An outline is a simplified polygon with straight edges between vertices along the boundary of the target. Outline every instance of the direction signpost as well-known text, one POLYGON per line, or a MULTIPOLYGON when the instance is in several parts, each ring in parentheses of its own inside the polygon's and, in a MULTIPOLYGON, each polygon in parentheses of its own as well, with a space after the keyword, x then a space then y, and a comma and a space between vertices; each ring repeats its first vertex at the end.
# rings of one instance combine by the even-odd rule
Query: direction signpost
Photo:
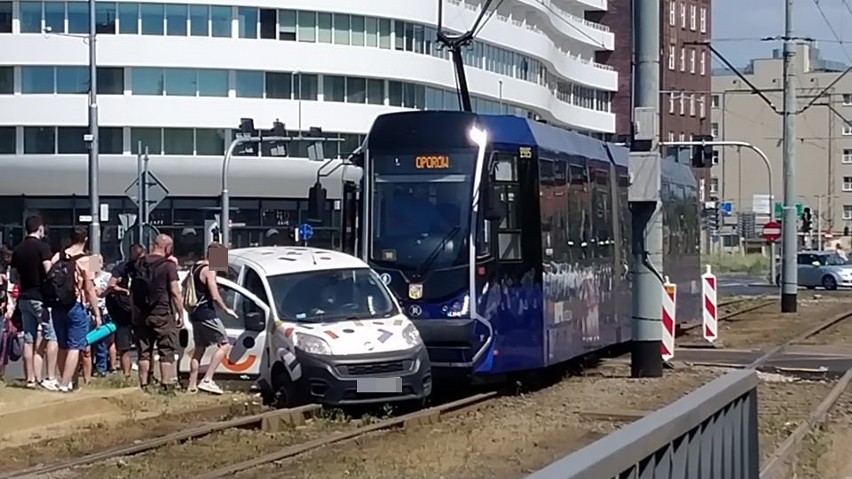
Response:
POLYGON ((129 185, 125 191, 125 195, 138 207, 137 221, 138 233, 138 242, 142 244, 148 243, 144 239, 146 227, 150 227, 150 212, 154 209, 168 196, 169 192, 163 183, 152 173, 148 169, 148 162, 147 147, 144 156, 141 152, 142 148, 141 142, 139 142, 139 153, 137 159, 137 178, 129 185))
POLYGON ((306 245, 307 241, 311 239, 313 235, 313 228, 310 224, 304 223, 299 226, 296 231, 296 242, 303 242, 304 245, 306 245))
POLYGON ((763 238, 768 242, 773 243, 777 242, 780 238, 782 233, 781 228, 781 223, 774 221, 769 221, 763 225, 762 234, 763 238))

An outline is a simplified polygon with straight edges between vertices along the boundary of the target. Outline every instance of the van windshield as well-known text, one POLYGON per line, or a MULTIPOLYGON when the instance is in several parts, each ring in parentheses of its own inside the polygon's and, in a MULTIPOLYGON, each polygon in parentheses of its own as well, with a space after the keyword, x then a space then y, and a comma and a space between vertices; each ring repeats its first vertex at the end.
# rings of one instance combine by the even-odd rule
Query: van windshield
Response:
POLYGON ((363 319, 386 318, 399 314, 399 310, 392 299, 388 290, 376 273, 368 268, 355 268, 312 271, 300 273, 269 276, 268 280, 278 315, 282 320, 313 323, 363 319))

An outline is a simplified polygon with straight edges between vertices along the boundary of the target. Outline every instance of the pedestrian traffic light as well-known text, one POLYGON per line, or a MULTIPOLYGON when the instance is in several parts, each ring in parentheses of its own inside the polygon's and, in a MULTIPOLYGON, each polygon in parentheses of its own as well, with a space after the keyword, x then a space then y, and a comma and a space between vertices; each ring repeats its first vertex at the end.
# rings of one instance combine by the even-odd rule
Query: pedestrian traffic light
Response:
POLYGON ((803 209, 802 220, 802 233, 809 233, 812 229, 812 213, 810 207, 806 207, 803 209))

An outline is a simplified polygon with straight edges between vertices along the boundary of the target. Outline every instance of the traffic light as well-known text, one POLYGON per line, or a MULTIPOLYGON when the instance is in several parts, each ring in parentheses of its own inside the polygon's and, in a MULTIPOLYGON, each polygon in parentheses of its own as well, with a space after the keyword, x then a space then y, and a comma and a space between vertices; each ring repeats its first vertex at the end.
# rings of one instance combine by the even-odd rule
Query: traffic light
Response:
MULTIPOLYGON (((704 168, 709 167, 718 162, 718 157, 713 146, 711 145, 694 145, 692 148, 692 166, 698 168, 704 168)), ((712 141, 713 137, 710 135, 693 135, 693 141, 712 141)))
POLYGON ((706 208, 703 210, 704 216, 704 221, 705 229, 709 231, 718 231, 720 226, 720 210, 717 208, 706 208))
POLYGON ((802 232, 807 233, 811 231, 812 227, 812 213, 810 207, 806 207, 803 209, 802 220, 802 232))

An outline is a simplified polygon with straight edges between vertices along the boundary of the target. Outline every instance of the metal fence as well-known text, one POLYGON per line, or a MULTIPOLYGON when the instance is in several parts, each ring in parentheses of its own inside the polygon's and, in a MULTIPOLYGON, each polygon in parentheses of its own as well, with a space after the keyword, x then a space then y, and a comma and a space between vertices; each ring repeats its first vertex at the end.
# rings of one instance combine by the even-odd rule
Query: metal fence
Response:
POLYGON ((758 376, 754 370, 742 370, 726 374, 664 408, 657 411, 530 475, 526 479, 745 479, 757 478, 759 473, 758 423, 757 394, 758 376))

